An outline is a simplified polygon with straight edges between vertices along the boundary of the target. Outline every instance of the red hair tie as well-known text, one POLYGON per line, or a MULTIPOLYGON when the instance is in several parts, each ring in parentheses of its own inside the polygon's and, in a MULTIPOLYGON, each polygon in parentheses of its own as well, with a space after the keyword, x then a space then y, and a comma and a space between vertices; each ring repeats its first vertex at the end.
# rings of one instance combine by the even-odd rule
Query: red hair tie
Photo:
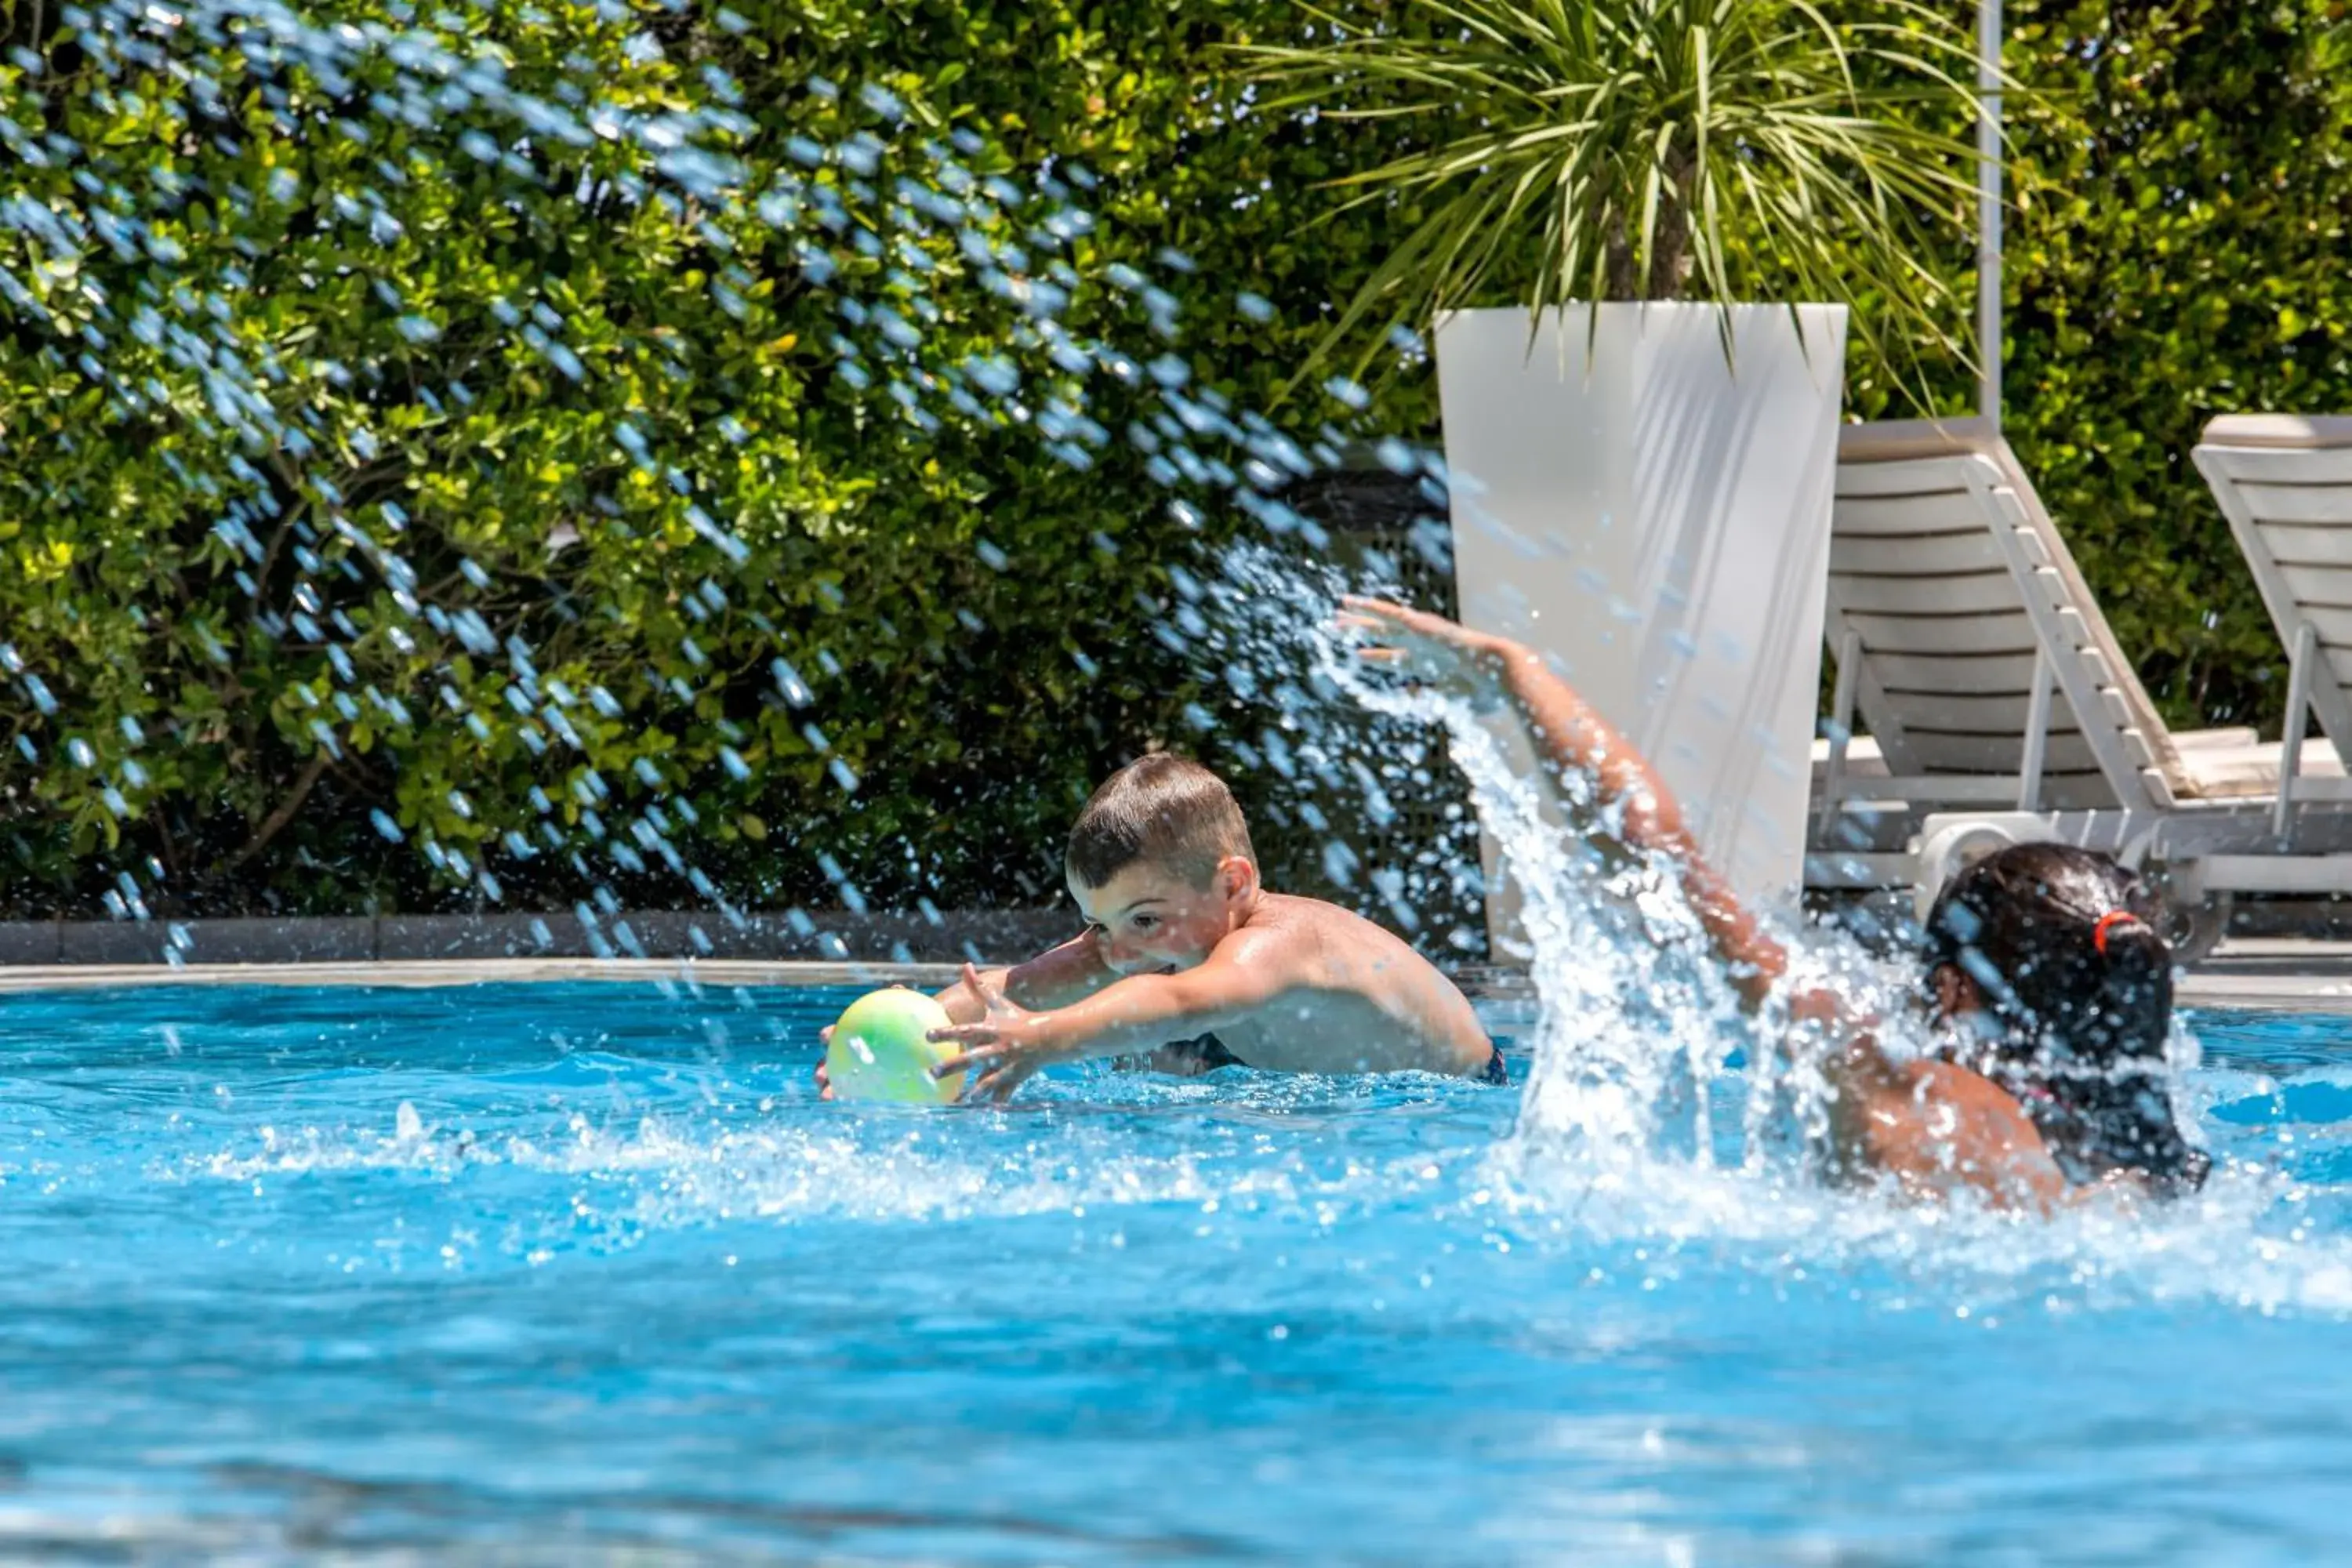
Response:
POLYGON ((2094 948, 2103 959, 2106 957, 2110 932, 2118 925, 2136 925, 2143 923, 2137 915, 2126 910, 2114 910, 2101 917, 2094 928, 2094 948))

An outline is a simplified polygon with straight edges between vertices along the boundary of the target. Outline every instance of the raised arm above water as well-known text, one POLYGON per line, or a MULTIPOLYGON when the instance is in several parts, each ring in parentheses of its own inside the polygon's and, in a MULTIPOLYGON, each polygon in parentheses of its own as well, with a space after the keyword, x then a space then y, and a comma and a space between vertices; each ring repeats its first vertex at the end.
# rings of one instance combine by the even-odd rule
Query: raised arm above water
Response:
POLYGON ((1465 696, 1500 695, 1521 723, 1578 831, 1606 854, 1655 858, 1670 868, 1742 999, 1750 1008, 1759 1005, 1789 965, 1786 950, 1767 934, 1698 847, 1673 795, 1645 757, 1547 664, 1541 654, 1507 637, 1472 630, 1438 616, 1378 599, 1349 598, 1342 623, 1368 638, 1363 656, 1465 696), (1590 788, 1559 787, 1580 776, 1590 788))
MULTIPOLYGON (((1348 599, 1342 624, 1366 637, 1365 657, 1463 695, 1503 697, 1558 785, 1580 777, 1590 787, 1558 790, 1575 827, 1605 853, 1651 856, 1671 870, 1746 1006, 1759 1008, 1789 973, 1788 949, 1767 933, 1696 845, 1673 795, 1645 757, 1528 647, 1507 637, 1470 630, 1443 617, 1381 600, 1348 599)), ((1879 1047, 1872 1021, 1857 1016, 1838 992, 1816 986, 1786 996, 1790 1022, 1823 1027, 1830 1038, 1819 1063, 1832 1089, 1827 1109, 1840 1167, 1886 1173, 1915 1194, 1972 1189, 1995 1202, 2046 1208, 2061 1198, 2065 1184, 2036 1130, 2011 1095, 1976 1073, 1936 1059, 1893 1062, 1879 1047)))

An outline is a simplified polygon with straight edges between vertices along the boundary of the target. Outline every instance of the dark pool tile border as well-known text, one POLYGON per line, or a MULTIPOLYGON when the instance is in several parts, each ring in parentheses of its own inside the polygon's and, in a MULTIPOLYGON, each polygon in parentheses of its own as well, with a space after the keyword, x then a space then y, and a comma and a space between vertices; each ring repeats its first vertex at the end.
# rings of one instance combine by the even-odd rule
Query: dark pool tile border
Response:
POLYGON ((592 910, 586 915, 558 913, 486 916, 386 916, 378 921, 375 958, 385 961, 551 957, 616 957, 943 963, 971 956, 993 962, 1026 955, 1076 934, 1076 918, 1059 911, 985 911, 929 921, 919 915, 827 913, 800 919, 771 912, 730 916, 707 911, 628 910, 607 915, 592 910))
POLYGON ((168 933, 165 924, 151 921, 67 922, 62 926, 58 962, 68 965, 122 965, 165 963, 168 933))
POLYGON ((65 921, 29 922, 0 922, 0 965, 54 964, 62 962, 65 921))
MULTIPOLYGON (((569 915, 514 916, 380 916, 374 923, 374 948, 368 957, 389 962, 446 961, 536 956, 572 956, 586 950, 577 942, 578 921, 569 915), (549 931, 551 939, 558 926, 574 938, 571 942, 550 941, 542 945, 533 931, 534 919, 549 931)), ((198 933, 194 946, 201 958, 202 934, 198 933)))
POLYGON ((575 912, 418 915, 307 919, 221 919, 177 922, 185 941, 175 939, 168 922, 0 922, 0 966, 165 965, 175 940, 181 962, 204 964, 327 963, 610 957, 921 963, 1010 961, 1076 935, 1077 918, 1066 910, 982 910, 950 914, 815 912, 797 916, 769 911, 731 916, 707 911, 626 911, 607 915, 592 910, 584 916, 575 912))
MULTIPOLYGON (((226 919, 187 923, 191 944, 182 952, 184 959, 195 959, 194 942, 203 942, 202 961, 215 963, 365 962, 376 956, 375 921, 368 916, 290 921, 267 919, 226 919)), ((152 922, 127 926, 68 925, 62 963, 131 963, 164 962, 163 950, 171 939, 169 926, 152 922), (123 933, 109 941, 99 933, 123 933)))

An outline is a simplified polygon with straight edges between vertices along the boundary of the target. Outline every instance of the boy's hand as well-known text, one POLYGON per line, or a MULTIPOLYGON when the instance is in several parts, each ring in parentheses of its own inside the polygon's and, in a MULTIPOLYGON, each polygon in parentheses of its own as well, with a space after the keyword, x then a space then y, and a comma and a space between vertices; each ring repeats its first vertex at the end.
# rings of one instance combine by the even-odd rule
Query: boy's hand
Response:
POLYGON ((1504 660, 1519 647, 1507 639, 1469 629, 1444 617, 1384 600, 1346 595, 1338 625, 1363 638, 1358 654, 1364 661, 1393 668, 1431 685, 1466 696, 1492 690, 1500 683, 1504 660))
POLYGON ((935 1079, 960 1071, 976 1071, 962 1089, 961 1100, 974 1102, 1003 1100, 1024 1080, 1054 1058, 1040 1014, 1029 1012, 1008 1001, 1002 988, 982 977, 972 964, 964 965, 962 982, 985 1005, 987 1016, 981 1022, 950 1026, 929 1033, 930 1041, 961 1046, 962 1052, 940 1063, 931 1070, 935 1079))
MULTIPOLYGON (((835 1097, 828 1072, 828 1054, 822 1054, 814 1070, 814 1077, 819 1088, 821 1100, 832 1100, 835 1097)), ((830 1041, 835 1031, 835 1026, 827 1026, 820 1030, 820 1043, 829 1054, 830 1041)))

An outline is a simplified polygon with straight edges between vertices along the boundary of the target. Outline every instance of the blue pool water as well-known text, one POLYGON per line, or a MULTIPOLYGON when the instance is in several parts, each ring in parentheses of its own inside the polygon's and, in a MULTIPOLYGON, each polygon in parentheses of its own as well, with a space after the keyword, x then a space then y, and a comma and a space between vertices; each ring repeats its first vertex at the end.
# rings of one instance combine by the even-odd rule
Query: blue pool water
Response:
POLYGON ((2225 1168, 2200 1203, 2153 1217, 2096 1211, 2053 1222, 1903 1210, 1777 1173, 1595 1160, 1556 1129, 1515 1129, 1518 1093, 1418 1079, 1150 1080, 1085 1070, 1058 1077, 1007 1112, 854 1110, 813 1100, 814 1036, 847 994, 593 984, 395 991, 173 988, 1 997, 0 1554, 240 1560, 944 1563, 2298 1563, 2344 1557, 2352 1426, 2352 1023, 2321 1018, 2202 1016, 2192 1093, 2225 1168))

